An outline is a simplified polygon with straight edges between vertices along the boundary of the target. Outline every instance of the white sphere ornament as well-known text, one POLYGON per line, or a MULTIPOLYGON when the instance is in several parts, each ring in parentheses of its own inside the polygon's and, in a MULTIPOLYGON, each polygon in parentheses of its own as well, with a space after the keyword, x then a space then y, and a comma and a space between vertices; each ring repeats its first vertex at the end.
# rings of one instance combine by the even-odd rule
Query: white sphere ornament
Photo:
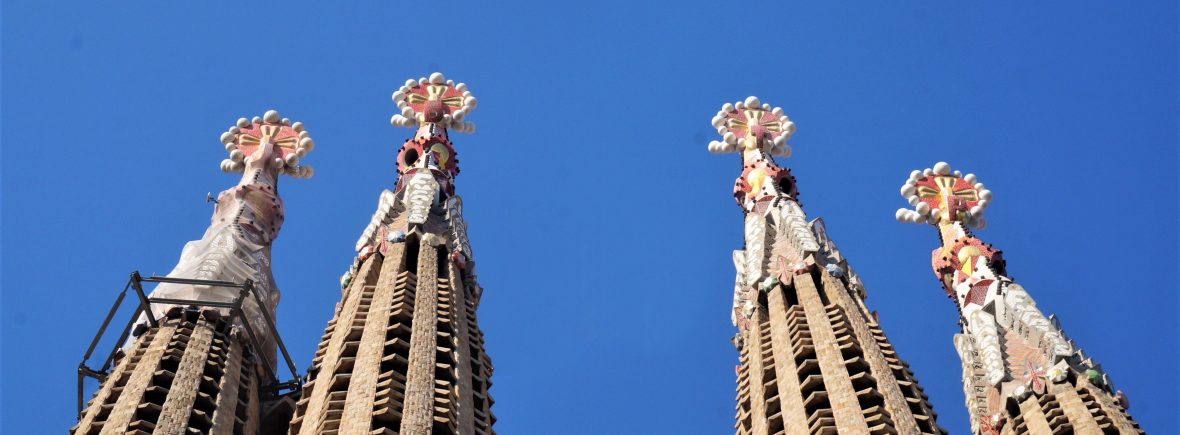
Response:
POLYGON ((951 169, 948 163, 944 162, 939 162, 934 165, 933 171, 940 175, 946 175, 950 174, 951 169))
POLYGON ((895 219, 900 222, 905 222, 908 210, 904 208, 899 208, 895 213, 895 219))
POLYGON ((919 201, 915 206, 915 210, 920 214, 925 215, 930 212, 930 207, 927 203, 919 201))

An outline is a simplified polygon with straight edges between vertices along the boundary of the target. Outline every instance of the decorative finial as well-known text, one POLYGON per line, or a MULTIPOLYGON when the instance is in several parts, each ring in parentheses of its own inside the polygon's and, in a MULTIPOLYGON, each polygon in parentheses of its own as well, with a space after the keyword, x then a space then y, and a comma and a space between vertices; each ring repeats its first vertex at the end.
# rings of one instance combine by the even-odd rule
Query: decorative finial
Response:
POLYGON ((315 144, 300 121, 292 123, 289 119, 279 117, 279 111, 269 110, 261 117, 255 117, 251 120, 241 118, 219 137, 230 157, 221 162, 221 169, 226 172, 244 172, 248 162, 268 157, 273 159, 270 163, 277 167, 279 173, 290 175, 297 178, 310 178, 314 173, 312 166, 299 164, 299 159, 314 149, 315 144), (266 148, 265 144, 273 145, 273 153, 264 155, 266 148))
POLYGON ((982 214, 992 199, 992 194, 982 183, 978 182, 974 174, 963 175, 960 171, 953 171, 947 162, 937 162, 934 167, 921 170, 914 170, 900 190, 900 194, 915 208, 899 208, 894 216, 901 222, 937 224, 941 223, 960 222, 969 227, 984 228, 987 222, 982 214))
POLYGON ((464 83, 455 84, 453 80, 447 80, 442 73, 434 72, 428 77, 422 77, 417 80, 407 80, 405 84, 392 94, 392 98, 402 112, 391 117, 391 124, 396 127, 412 127, 428 123, 433 123, 457 132, 474 133, 475 125, 470 122, 463 122, 464 118, 478 103, 464 83))
POLYGON ((727 153, 758 149, 775 156, 789 157, 792 148, 786 143, 795 130, 795 126, 779 107, 772 107, 763 103, 756 96, 750 96, 743 101, 732 103, 726 103, 712 120, 712 124, 723 137, 723 141, 711 141, 708 147, 709 151, 715 153, 727 153))

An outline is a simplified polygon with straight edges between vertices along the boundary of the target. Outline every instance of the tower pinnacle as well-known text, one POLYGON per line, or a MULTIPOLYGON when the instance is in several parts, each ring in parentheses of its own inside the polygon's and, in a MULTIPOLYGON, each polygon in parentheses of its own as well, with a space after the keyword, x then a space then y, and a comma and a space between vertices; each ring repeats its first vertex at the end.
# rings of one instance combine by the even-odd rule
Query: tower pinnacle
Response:
MULTIPOLYGON (((125 346, 111 356, 96 375, 102 382, 71 433, 255 433, 290 414, 291 398, 280 390, 298 390, 299 379, 281 383, 276 376, 276 342, 281 346, 273 321, 280 294, 271 271, 271 247, 284 221, 284 207, 277 188, 279 173, 306 179, 312 175, 312 168, 298 163, 315 145, 301 124, 284 118, 272 109, 260 117, 240 119, 219 138, 230 156, 220 164, 222 171, 243 173, 237 184, 208 199, 216 204, 210 223, 201 239, 187 242, 174 269, 165 277, 151 277, 142 280, 159 283, 145 298, 137 272, 131 277, 142 304, 135 311, 137 325, 129 324, 119 338, 130 336, 125 346)), ((294 369, 283 347, 283 356, 294 377, 294 369)), ((113 316, 122 300, 121 294, 111 312, 113 316)), ((84 373, 85 359, 78 373, 84 373)))
POLYGON ((289 434, 354 433, 449 434, 492 435, 495 417, 490 411, 491 362, 484 351, 483 337, 475 317, 482 290, 477 281, 460 198, 455 191, 454 178, 458 173, 456 154, 447 131, 473 132, 475 125, 463 120, 477 103, 465 86, 448 80, 439 72, 408 82, 392 95, 401 112, 390 119, 395 127, 416 127, 414 136, 406 140, 397 155, 397 185, 381 192, 376 210, 356 244, 356 255, 341 281, 342 297, 324 333, 289 430, 289 434))
POLYGON ((940 161, 931 168, 913 171, 899 191, 913 208, 900 208, 894 216, 901 222, 932 224, 938 228, 942 246, 932 251, 932 267, 948 296, 956 302, 963 332, 954 336, 954 343, 962 360, 964 389, 974 434, 1025 433, 1057 433, 1067 429, 1082 433, 1138 433, 1138 426, 1125 412, 1125 399, 1111 389, 1109 380, 1098 365, 1084 355, 1064 334, 1057 321, 1044 315, 1024 288, 1005 275, 1006 264, 1000 251, 976 238, 969 229, 986 227, 983 212, 992 200, 992 194, 974 175, 953 171, 949 164, 940 161))
POLYGON ((739 352, 737 433, 758 435, 782 433, 871 433, 942 434, 925 395, 864 304, 865 287, 830 238, 821 218, 809 222, 799 202, 795 181, 788 169, 778 166, 772 156, 790 156, 791 149, 786 143, 796 127, 781 109, 761 102, 756 96, 723 106, 711 122, 724 139, 708 144, 713 153, 740 152, 743 168, 734 186, 734 198, 743 209, 745 225, 743 249, 732 252, 736 274, 731 319, 738 330, 733 341, 739 352))
POLYGON ((713 153, 741 153, 744 171, 735 183, 734 193, 735 199, 747 212, 755 210, 758 205, 782 196, 794 200, 798 193, 789 170, 778 166, 772 156, 787 157, 792 153, 787 141, 795 130, 795 126, 783 112, 781 108, 762 103, 756 96, 749 96, 745 101, 725 104, 711 121, 724 140, 710 142, 708 150, 713 153))

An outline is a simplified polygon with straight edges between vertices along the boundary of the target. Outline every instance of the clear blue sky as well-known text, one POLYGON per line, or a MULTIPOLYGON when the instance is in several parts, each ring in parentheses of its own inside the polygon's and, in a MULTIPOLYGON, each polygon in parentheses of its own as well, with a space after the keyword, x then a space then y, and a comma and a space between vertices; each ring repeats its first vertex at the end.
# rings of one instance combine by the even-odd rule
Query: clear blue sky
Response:
POLYGON ((304 160, 317 168, 315 179, 280 181, 289 217, 274 248, 274 272, 284 296, 278 314, 281 334, 304 369, 339 295, 337 280, 351 262, 353 244, 374 210, 379 192, 394 185, 394 152, 411 132, 390 127, 391 92, 407 79, 439 70, 469 84, 481 103, 471 116, 479 132, 455 138, 463 171, 458 180, 485 295, 479 316, 494 363, 497 430, 505 434, 719 434, 733 431, 735 352, 730 345, 731 250, 741 247, 742 215, 730 196, 739 157, 707 154, 711 118, 722 103, 754 95, 783 108, 798 125, 790 160, 806 212, 826 219, 830 233, 868 285, 869 301, 902 357, 909 361, 950 432, 967 433, 958 360, 952 346, 957 314, 929 270, 929 252, 939 243, 933 229, 895 223, 899 187, 910 170, 942 160, 977 175, 996 193, 982 237, 1005 251, 1010 271, 1130 396, 1132 413, 1150 433, 1177 433, 1177 5, 1173 2, 990 2, 946 7, 940 3, 844 2, 823 8, 803 2, 700 2, 658 6, 627 2, 484 2, 428 8, 428 2, 357 2, 325 9, 314 3, 280 5, 7 1, 3 3, 2 429, 12 434, 57 432, 74 424, 74 367, 129 271, 166 273, 186 241, 201 237, 212 209, 203 199, 237 181, 217 169, 225 154, 217 136, 235 120, 274 108, 307 125, 319 147, 304 160))

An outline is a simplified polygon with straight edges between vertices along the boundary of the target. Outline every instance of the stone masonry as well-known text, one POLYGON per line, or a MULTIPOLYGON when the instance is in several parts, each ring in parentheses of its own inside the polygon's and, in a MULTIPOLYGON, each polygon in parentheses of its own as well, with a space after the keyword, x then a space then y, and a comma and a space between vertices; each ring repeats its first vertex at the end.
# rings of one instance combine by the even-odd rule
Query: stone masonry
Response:
POLYGON ((429 78, 409 82, 393 96, 408 117, 394 116, 395 126, 417 126, 415 136, 406 141, 398 155, 398 183, 393 191, 386 190, 379 198, 378 209, 357 244, 357 258, 342 279, 342 297, 316 351, 306 384, 289 429, 290 434, 437 434, 492 435, 495 418, 490 409, 493 402, 488 394, 492 369, 475 316, 482 290, 477 283, 460 198, 454 192, 453 178, 458 172, 454 149, 448 137, 448 127, 469 132, 472 127, 457 120, 475 105, 464 85, 444 80, 437 72, 429 78))
POLYGON ((712 121, 725 140, 709 144, 709 151, 741 153, 744 169, 734 186, 734 197, 745 212, 745 241, 743 249, 734 252, 735 278, 732 320, 739 330, 733 341, 739 352, 736 428, 737 435, 808 434, 944 434, 927 399, 905 362, 898 357, 876 320, 876 316, 864 305, 865 291, 861 281, 828 236, 822 220, 807 221, 791 171, 778 166, 771 155, 786 156, 791 152, 785 140, 794 132, 794 124, 777 108, 772 108, 751 97, 735 104, 726 104, 712 121))

